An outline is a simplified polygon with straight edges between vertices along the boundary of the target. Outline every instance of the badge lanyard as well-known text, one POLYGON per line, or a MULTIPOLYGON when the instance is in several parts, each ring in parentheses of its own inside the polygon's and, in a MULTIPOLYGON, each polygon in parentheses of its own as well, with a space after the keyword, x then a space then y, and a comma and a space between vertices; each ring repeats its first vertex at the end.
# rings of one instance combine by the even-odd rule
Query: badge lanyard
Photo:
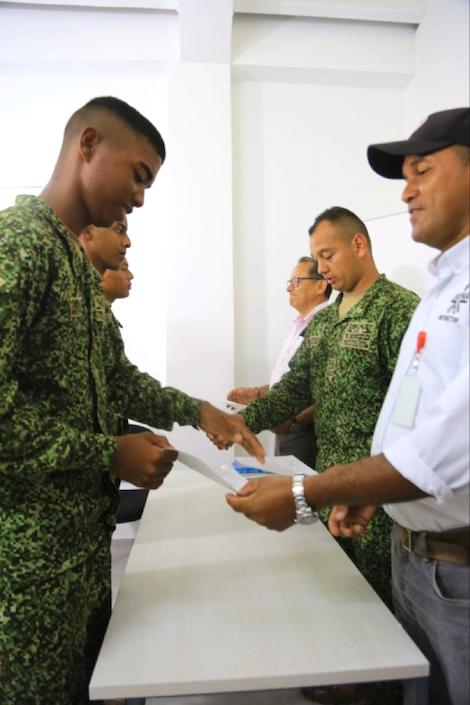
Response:
POLYGON ((425 331, 419 331, 417 337, 415 355, 409 372, 401 381, 394 407, 391 419, 392 423, 407 428, 413 428, 417 409, 421 391, 421 384, 417 374, 421 354, 426 344, 427 334, 425 331))

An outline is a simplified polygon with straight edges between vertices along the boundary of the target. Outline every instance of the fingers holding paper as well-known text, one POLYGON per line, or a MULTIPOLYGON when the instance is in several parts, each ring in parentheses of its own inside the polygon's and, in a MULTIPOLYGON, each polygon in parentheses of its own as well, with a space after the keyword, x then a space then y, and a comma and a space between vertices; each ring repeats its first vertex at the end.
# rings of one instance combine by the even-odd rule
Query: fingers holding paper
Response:
POLYGON ((265 456, 263 447, 256 437, 247 426, 244 419, 241 415, 233 414, 228 414, 213 406, 208 402, 202 402, 200 410, 200 426, 216 446, 220 449, 226 449, 233 443, 238 443, 245 449, 250 456, 254 456, 260 463, 264 463, 265 456))
POLYGON ((234 511, 242 513, 248 518, 272 530, 282 531, 290 527, 295 521, 296 512, 292 492, 292 477, 281 476, 257 479, 250 481, 235 495, 230 494, 226 495, 226 500, 234 511))
POLYGON ((126 480, 139 487, 154 489, 159 488, 170 471, 178 455, 177 451, 173 448, 165 437, 148 432, 143 433, 124 435, 116 438, 116 451, 111 469, 117 477, 126 480))

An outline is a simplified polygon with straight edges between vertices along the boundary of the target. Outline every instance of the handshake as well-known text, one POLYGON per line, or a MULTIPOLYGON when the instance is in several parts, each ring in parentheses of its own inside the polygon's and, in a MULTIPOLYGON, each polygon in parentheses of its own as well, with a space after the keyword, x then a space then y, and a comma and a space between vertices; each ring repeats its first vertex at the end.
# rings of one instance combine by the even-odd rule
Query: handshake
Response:
MULTIPOLYGON (((161 486, 166 476, 170 471, 178 454, 165 437, 157 435, 149 431, 137 434, 129 434, 117 437, 117 447, 111 470, 118 477, 140 487, 151 489, 156 489, 161 486)), ((240 444, 250 456, 254 456, 259 462, 264 463, 265 458, 263 447, 253 433, 248 429, 242 416, 228 414, 205 401, 201 403, 199 426, 219 449, 226 449, 234 443, 240 444)))

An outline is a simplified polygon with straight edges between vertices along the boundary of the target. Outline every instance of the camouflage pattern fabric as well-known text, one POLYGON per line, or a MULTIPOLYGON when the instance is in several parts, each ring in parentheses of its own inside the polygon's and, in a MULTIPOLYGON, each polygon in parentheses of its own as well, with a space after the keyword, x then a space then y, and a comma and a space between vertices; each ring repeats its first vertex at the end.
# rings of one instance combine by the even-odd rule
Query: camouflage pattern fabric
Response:
POLYGON ((94 555, 73 568, 56 575, 39 577, 27 587, 7 581, 0 605, 1 638, 0 643, 0 702, 5 705, 84 705, 88 703, 88 684, 111 613, 110 568, 109 542, 105 536, 94 555))
MULTIPOLYGON (((366 292, 360 301, 341 318, 338 311, 342 296, 338 296, 335 302, 317 314, 307 328, 304 341, 290 362, 290 370, 267 394, 251 404, 242 412, 248 425, 254 433, 275 426, 313 403, 315 428, 318 448, 316 470, 320 472, 336 464, 343 464, 369 456, 374 428, 396 363, 402 338, 419 300, 414 293, 390 281, 383 274, 366 292)), ((345 549, 368 580, 387 604, 391 605, 389 536, 392 522, 380 509, 370 526, 368 538, 341 542, 345 549)), ((329 513, 324 510, 322 518, 326 520, 329 513)))
MULTIPOLYGON (((11 615, 18 599, 18 614, 28 615, 28 594, 49 582, 68 580, 95 556, 105 537, 107 544, 114 528, 118 494, 110 470, 121 419, 130 417, 157 428, 171 429, 173 423, 198 425, 200 402, 172 388, 162 388, 159 383, 133 366, 126 358, 122 340, 102 294, 101 281, 81 249, 77 238, 60 222, 48 205, 36 197, 24 196, 0 214, 0 602, 7 598, 11 615)), ((9 617, 0 615, 0 643, 8 652, 11 635, 9 617)), ((50 613, 57 621, 57 640, 69 613, 51 605, 50 613)), ((32 648, 29 668, 35 668, 34 641, 38 637, 34 620, 29 626, 32 648)), ((9 684, 0 670, 0 701, 9 684)), ((25 702, 18 691, 15 705, 25 702)), ((78 640, 81 628, 75 625, 78 640)), ((51 705, 51 698, 40 702, 51 705)))

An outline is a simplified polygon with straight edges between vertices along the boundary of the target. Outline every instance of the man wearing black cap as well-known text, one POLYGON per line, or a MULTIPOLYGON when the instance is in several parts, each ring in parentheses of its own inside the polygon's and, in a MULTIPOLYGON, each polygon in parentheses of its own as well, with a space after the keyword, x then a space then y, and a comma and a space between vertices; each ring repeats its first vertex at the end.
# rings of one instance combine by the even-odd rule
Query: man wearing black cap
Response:
MULTIPOLYGON (((363 535, 377 505, 383 504, 395 523, 392 535, 392 575, 396 615, 431 663, 430 705, 468 705, 470 693, 468 672, 470 620, 469 471, 469 327, 470 113, 468 107, 434 113, 406 141, 370 146, 367 154, 374 171, 389 178, 404 178, 406 183, 402 198, 408 205, 413 239, 441 250, 429 267, 437 282, 417 308, 403 341, 398 361, 375 431, 371 457, 346 465, 335 466, 318 476, 303 479, 304 498, 311 510, 334 505, 329 524, 332 534, 346 536, 363 535)), ((273 478, 249 482, 238 496, 228 495, 229 505, 269 528, 284 530, 297 520, 305 522, 305 512, 299 504, 297 481, 295 501, 292 492, 292 478, 273 478)))

